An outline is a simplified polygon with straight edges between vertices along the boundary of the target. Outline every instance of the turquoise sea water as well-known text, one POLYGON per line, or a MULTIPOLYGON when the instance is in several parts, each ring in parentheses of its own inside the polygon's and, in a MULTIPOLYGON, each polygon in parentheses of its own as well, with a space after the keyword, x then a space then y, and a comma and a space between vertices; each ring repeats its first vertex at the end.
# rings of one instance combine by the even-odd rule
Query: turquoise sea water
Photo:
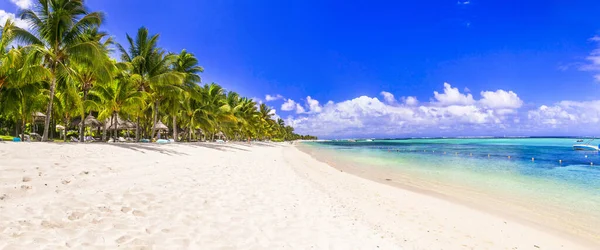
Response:
MULTIPOLYGON (((351 162, 367 171, 379 167, 428 179, 441 183, 458 184, 509 196, 517 196, 521 199, 534 201, 539 204, 556 205, 557 209, 569 210, 573 213, 582 213, 600 220, 600 156, 598 152, 584 151, 574 151, 571 146, 576 143, 576 139, 568 138, 530 138, 508 139, 428 139, 382 140, 349 142, 344 141, 311 142, 305 143, 310 147, 342 157, 346 161, 351 162)), ((600 144, 598 139, 595 144, 600 144)))

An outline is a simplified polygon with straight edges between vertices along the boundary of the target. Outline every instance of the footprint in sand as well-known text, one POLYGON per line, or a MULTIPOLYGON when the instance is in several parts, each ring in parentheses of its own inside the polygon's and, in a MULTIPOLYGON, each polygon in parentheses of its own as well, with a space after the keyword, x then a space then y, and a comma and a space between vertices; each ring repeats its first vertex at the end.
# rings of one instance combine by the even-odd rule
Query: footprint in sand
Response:
POLYGON ((145 217, 147 215, 143 212, 138 210, 135 210, 131 213, 135 216, 141 217, 145 217))
POLYGON ((115 240, 116 243, 121 244, 125 243, 126 242, 131 240, 132 238, 131 236, 125 235, 123 236, 122 236, 115 240))
POLYGON ((22 181, 25 182, 29 182, 33 179, 30 177, 25 176, 25 177, 22 178, 22 181))
POLYGON ((127 213, 131 211, 132 209, 128 207, 122 207, 121 211, 124 213, 127 213))
POLYGON ((68 215, 68 219, 71 220, 78 220, 84 217, 85 215, 84 213, 78 212, 73 212, 69 217, 68 215))
POLYGON ((63 226, 63 225, 58 223, 46 221, 42 221, 41 224, 42 227, 47 228, 62 228, 63 226))

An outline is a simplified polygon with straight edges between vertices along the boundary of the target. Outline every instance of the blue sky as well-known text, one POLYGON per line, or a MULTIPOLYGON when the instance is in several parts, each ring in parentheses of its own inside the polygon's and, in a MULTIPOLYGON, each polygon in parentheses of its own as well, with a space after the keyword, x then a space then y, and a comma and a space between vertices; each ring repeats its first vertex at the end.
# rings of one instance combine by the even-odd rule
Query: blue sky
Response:
MULTIPOLYGON (((205 83, 216 82, 230 89, 264 102, 276 109, 276 114, 295 126, 297 131, 328 137, 475 135, 587 135, 600 133, 600 100, 600 63, 597 37, 600 33, 600 1, 532 1, 495 0, 352 1, 191 1, 173 0, 150 4, 141 0, 87 0, 89 9, 104 11, 108 20, 103 28, 116 37, 117 41, 124 41, 125 33, 133 34, 142 25, 161 35, 160 45, 176 53, 184 48, 196 54, 206 70, 202 77, 205 83), (266 94, 281 97, 267 102, 266 94)), ((28 6, 29 0, 0 0, 0 17, 5 18, 18 11, 18 5, 28 6)))

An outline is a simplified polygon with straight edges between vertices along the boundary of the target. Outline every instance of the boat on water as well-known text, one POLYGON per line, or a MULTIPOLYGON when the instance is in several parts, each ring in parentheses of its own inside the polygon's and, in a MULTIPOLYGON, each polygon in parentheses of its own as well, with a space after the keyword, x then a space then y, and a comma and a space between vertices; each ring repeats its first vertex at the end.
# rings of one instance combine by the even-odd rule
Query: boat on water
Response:
POLYGON ((372 142, 374 140, 370 139, 368 139, 364 141, 368 142, 372 142))
MULTIPOLYGON (((600 149, 598 145, 593 145, 590 143, 596 139, 592 139, 588 141, 587 142, 573 145, 573 149, 575 150, 586 151, 599 151, 600 149)), ((583 142, 583 140, 579 140, 576 142, 583 142)))

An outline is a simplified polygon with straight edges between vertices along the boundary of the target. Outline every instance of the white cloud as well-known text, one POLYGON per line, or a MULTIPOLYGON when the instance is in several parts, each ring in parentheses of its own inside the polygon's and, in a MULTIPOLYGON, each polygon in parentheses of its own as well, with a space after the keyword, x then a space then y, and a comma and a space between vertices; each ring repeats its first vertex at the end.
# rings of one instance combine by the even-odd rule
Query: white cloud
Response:
POLYGON ((264 101, 260 98, 256 97, 251 97, 253 98, 249 98, 252 99, 255 103, 259 104, 262 104, 263 102, 264 101))
POLYGON ((277 100, 285 98, 283 96, 279 94, 274 95, 270 95, 268 94, 265 96, 265 100, 268 102, 277 100))
POLYGON ((289 111, 294 110, 296 106, 296 102, 291 99, 288 99, 282 104, 281 109, 283 111, 289 111))
POLYGON ((14 13, 10 13, 3 10, 0 10, 0 25, 3 26, 5 25, 7 20, 10 19, 14 22, 17 27, 24 28, 24 29, 28 28, 28 23, 22 19, 16 18, 14 13))
POLYGON ((294 109, 297 114, 301 114, 306 112, 304 108, 299 104, 295 102, 295 101, 291 99, 288 99, 282 104, 281 109, 283 111, 294 111, 294 109))
MULTIPOLYGON (((394 136, 426 134, 441 135, 448 133, 460 133, 467 134, 480 133, 484 134, 497 133, 514 125, 523 123, 517 111, 524 104, 515 92, 502 90, 481 92, 482 98, 478 100, 473 99, 472 95, 463 94, 445 82, 443 93, 434 92, 434 99, 430 102, 420 103, 415 96, 401 97, 402 104, 398 104, 387 92, 381 92, 383 101, 375 97, 361 96, 353 99, 335 103, 330 101, 321 107, 321 112, 308 112, 295 117, 288 117, 288 123, 295 127, 299 133, 333 137, 356 136, 394 136)), ((289 103, 288 109, 292 110, 297 103, 289 103)))
POLYGON ((589 40, 598 44, 598 48, 593 50, 586 58, 587 63, 586 63, 579 67, 580 70, 585 71, 595 72, 594 77, 594 79, 598 82, 600 82, 600 36, 595 36, 589 39, 589 40))
POLYGON ((295 111, 296 109, 296 114, 302 114, 306 112, 304 108, 299 104, 296 104, 295 111))
POLYGON ((434 97, 440 105, 444 106, 453 105, 469 105, 475 102, 471 94, 461 94, 458 88, 454 88, 448 83, 444 83, 444 93, 439 93, 436 91, 434 91, 434 97))
POLYGON ((410 96, 406 97, 404 97, 402 98, 405 104, 411 106, 419 105, 418 104, 419 102, 416 97, 410 96))
POLYGON ((307 96, 306 102, 309 109, 309 112, 315 113, 319 113, 322 111, 322 107, 319 105, 319 101, 316 100, 311 98, 311 96, 307 96))
POLYGON ((516 109, 522 106, 523 102, 517 95, 517 94, 512 91, 497 90, 496 92, 490 91, 482 91, 481 93, 482 99, 479 101, 483 106, 495 109, 516 109))
POLYGON ((379 94, 383 96, 385 101, 389 104, 393 104, 396 103, 396 100, 393 94, 392 94, 389 92, 383 91, 379 94))
POLYGON ((29 9, 32 5, 32 0, 9 0, 13 3, 19 7, 19 8, 24 9, 29 9))

